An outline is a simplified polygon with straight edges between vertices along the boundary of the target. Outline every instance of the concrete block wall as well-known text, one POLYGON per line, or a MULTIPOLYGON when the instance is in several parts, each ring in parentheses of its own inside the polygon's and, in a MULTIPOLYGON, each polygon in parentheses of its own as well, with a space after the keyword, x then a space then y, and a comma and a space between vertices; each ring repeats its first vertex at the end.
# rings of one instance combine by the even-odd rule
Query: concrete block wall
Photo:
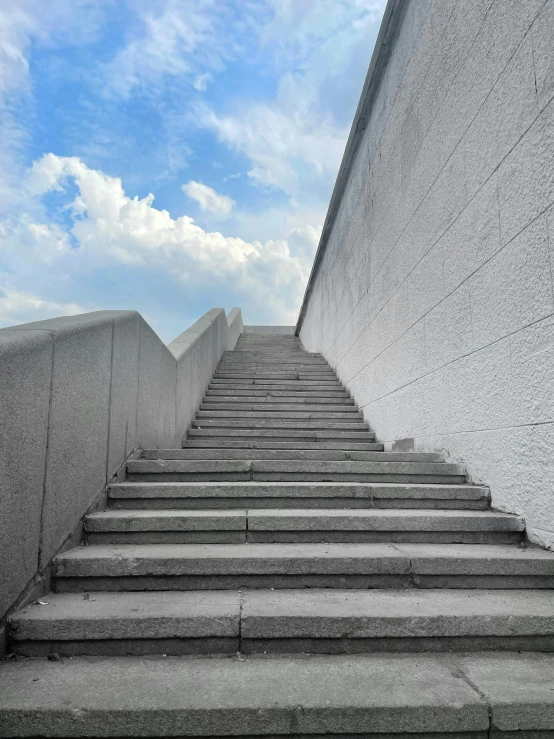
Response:
POLYGON ((130 311, 104 311, 31 323, 0 330, 0 558, 4 564, 0 573, 0 619, 24 591, 38 581, 54 555, 74 533, 84 513, 101 497, 105 486, 136 448, 178 447, 224 350, 233 348, 242 329, 241 309, 234 309, 227 319, 223 309, 213 309, 167 347, 138 313, 130 311))
POLYGON ((531 538, 550 547, 554 545, 554 228, 554 0, 391 0, 346 152, 297 329, 307 350, 322 352, 355 397, 371 425, 388 449, 443 450, 450 459, 465 463, 472 479, 490 485, 494 507, 524 515, 531 538))

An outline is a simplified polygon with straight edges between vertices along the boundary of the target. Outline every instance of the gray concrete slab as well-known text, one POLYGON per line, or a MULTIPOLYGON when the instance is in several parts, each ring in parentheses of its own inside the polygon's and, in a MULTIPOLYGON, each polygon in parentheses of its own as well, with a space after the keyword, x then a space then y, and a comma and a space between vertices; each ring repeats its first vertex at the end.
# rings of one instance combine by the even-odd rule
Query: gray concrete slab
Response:
POLYGON ((68 577, 93 577, 208 575, 282 574, 286 575, 313 574, 404 574, 409 571, 409 561, 406 555, 394 547, 386 544, 335 544, 331 545, 309 544, 266 544, 224 545, 98 545, 73 549, 56 557, 56 576, 61 578, 68 577))
POLYGON ((554 702, 551 697, 554 690, 554 662, 551 656, 543 655, 499 655, 493 660, 487 660, 484 655, 471 655, 455 661, 461 675, 477 689, 491 708, 491 729, 497 736, 505 732, 518 732, 527 731, 534 732, 551 731, 554 724, 554 702))
POLYGON ((407 485, 388 483, 332 483, 322 482, 268 483, 254 482, 232 483, 227 482, 213 483, 192 483, 170 482, 138 483, 125 482, 110 485, 108 491, 111 499, 151 497, 164 497, 168 498, 185 496, 206 498, 211 496, 226 497, 324 497, 389 498, 397 499, 412 497, 418 500, 432 499, 445 500, 488 500, 488 489, 479 486, 465 485, 407 485))
POLYGON ((337 420, 313 420, 309 418, 305 420, 288 420, 279 418, 251 418, 239 419, 232 418, 198 418, 192 422, 192 427, 206 429, 219 428, 256 430, 261 429, 289 429, 312 430, 338 430, 363 432, 369 429, 368 424, 357 419, 337 420))
POLYGON ((478 575, 482 574, 515 576, 519 575, 554 576, 554 553, 536 548, 527 548, 479 545, 451 545, 447 547, 436 545, 415 544, 409 545, 396 545, 410 559, 414 575, 478 575))
POLYGON ((184 438, 183 443, 183 448, 208 449, 254 449, 287 450, 342 450, 346 449, 360 451, 383 451, 384 445, 373 441, 363 443, 350 440, 346 441, 320 440, 307 441, 302 439, 293 441, 277 438, 270 440, 264 437, 251 439, 252 437, 238 439, 218 436, 197 438, 194 434, 191 438, 184 438))
POLYGON ((5 736, 105 736, 106 725, 113 736, 204 736, 302 734, 369 734, 384 734, 486 732, 489 724, 488 704, 467 682, 453 675, 450 665, 432 657, 371 657, 355 658, 297 658, 222 660, 163 658, 75 659, 61 663, 42 661, 5 664, 0 672, 0 719, 5 736))
POLYGON ((384 509, 366 510, 289 510, 267 510, 248 511, 248 529, 255 531, 382 531, 390 532, 407 531, 416 532, 433 531, 459 531, 476 532, 512 531, 521 532, 525 528, 521 517, 486 511, 443 511, 439 510, 419 511, 410 509, 393 511, 384 509))
POLYGON ((241 593, 230 591, 181 593, 168 591, 167 592, 113 593, 98 592, 86 597, 81 594, 50 593, 42 599, 46 605, 30 605, 10 616, 11 638, 15 641, 129 639, 146 639, 220 637, 239 636, 241 593))
POLYGON ((372 451, 360 452, 333 450, 312 450, 261 449, 255 450, 246 448, 191 449, 185 448, 183 449, 153 450, 143 450, 141 458, 148 459, 250 459, 283 461, 288 460, 359 461, 442 462, 441 454, 427 454, 372 451))
POLYGON ((480 636, 554 635, 554 592, 542 591, 460 591, 454 590, 432 591, 404 590, 350 591, 346 590, 272 591, 248 591, 243 595, 241 631, 243 638, 267 639, 276 638, 322 638, 344 639, 407 638, 480 636))
POLYGON ((109 510, 89 515, 85 520, 85 527, 87 532, 133 532, 156 531, 233 531, 246 529, 246 511, 239 510, 214 512, 210 511, 192 511, 182 512, 158 510, 154 511, 144 510, 109 510))

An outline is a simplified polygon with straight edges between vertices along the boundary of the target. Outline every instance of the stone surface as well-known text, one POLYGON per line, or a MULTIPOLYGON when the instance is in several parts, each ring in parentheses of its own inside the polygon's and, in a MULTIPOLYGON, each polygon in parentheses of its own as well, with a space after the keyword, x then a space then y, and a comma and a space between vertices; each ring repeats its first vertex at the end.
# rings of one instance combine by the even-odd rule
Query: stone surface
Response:
POLYGON ((392 546, 383 544, 365 545, 336 544, 332 545, 286 544, 248 544, 244 545, 99 545, 75 549, 56 557, 56 573, 58 577, 118 577, 132 575, 158 575, 263 574, 403 574, 409 571, 409 557, 392 546))
POLYGON ((384 509, 375 510, 339 511, 307 510, 258 510, 248 512, 248 530, 271 531, 306 530, 311 531, 384 531, 388 532, 407 531, 522 531, 524 527, 522 520, 517 517, 490 512, 472 511, 428 511, 406 510, 389 511, 384 509))
POLYGON ((465 463, 471 479, 491 486, 493 505, 525 516, 533 540, 554 546, 554 508, 550 505, 551 465, 533 459, 532 448, 549 447, 547 428, 552 426, 548 325, 554 311, 552 269, 554 206, 554 103, 550 46, 554 16, 551 1, 508 2, 408 3, 378 55, 384 66, 369 93, 363 124, 354 129, 360 139, 336 185, 341 198, 331 216, 303 309, 299 336, 308 351, 322 353, 353 396, 387 450, 410 440, 413 451, 443 451, 448 459, 465 463), (513 373, 512 351, 517 357, 521 339, 516 332, 535 334, 516 361, 517 375, 513 373), (525 461, 513 461, 515 447, 525 450, 525 461))
POLYGON ((125 532, 154 531, 179 531, 246 530, 246 511, 222 511, 217 513, 204 511, 190 511, 185 513, 167 510, 152 511, 144 510, 131 511, 111 510, 88 515, 85 522, 86 530, 90 532, 116 531, 125 532))
POLYGON ((133 593, 97 593, 85 599, 82 594, 48 594, 46 606, 31 605, 20 611, 9 620, 15 641, 70 640, 195 638, 215 636, 224 637, 239 636, 240 594, 231 591, 181 593, 177 592, 133 593))
POLYGON ((114 317, 111 379, 109 435, 108 446, 107 479, 111 478, 124 463, 137 444, 137 410, 139 379, 140 314, 132 312, 114 317))
POLYGON ((450 664, 428 657, 374 657, 355 658, 203 660, 121 658, 117 659, 75 659, 61 663, 44 661, 5 664, 0 672, 0 719, 5 736, 104 736, 108 724, 112 736, 218 736, 233 735, 322 734, 366 734, 370 725, 371 734, 486 732, 489 724, 487 702, 464 680, 454 675, 450 664))
POLYGON ((548 635, 554 634, 554 593, 542 591, 401 591, 327 591, 323 590, 274 592, 273 591, 248 591, 243 598, 241 632, 244 639, 297 638, 335 638, 348 639, 395 637, 406 638, 481 636, 548 635))
POLYGON ((0 476, 0 559, 4 564, 0 576, 0 619, 34 575, 38 566, 40 531, 48 431, 48 419, 52 366, 53 344, 49 334, 43 331, 2 329, 0 333, 0 415, 2 422, 0 429, 0 447, 1 451, 0 476))

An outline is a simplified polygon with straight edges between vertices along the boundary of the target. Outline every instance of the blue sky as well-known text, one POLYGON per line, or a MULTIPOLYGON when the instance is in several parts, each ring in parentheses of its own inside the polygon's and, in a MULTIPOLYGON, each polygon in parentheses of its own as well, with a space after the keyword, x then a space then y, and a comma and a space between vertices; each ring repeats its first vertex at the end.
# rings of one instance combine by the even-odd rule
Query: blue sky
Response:
POLYGON ((386 0, 47 0, 0 0, 0 326, 99 309, 138 309, 166 342, 211 308, 241 306, 246 323, 295 323, 344 146, 378 31, 386 0))

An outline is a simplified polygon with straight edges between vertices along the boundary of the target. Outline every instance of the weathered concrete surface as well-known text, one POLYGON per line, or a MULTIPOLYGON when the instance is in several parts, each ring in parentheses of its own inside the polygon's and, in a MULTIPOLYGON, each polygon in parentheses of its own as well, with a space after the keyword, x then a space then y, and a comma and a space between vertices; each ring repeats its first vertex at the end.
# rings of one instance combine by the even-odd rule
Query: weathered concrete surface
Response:
POLYGON ((354 591, 296 590, 276 592, 260 590, 246 592, 243 597, 241 633, 244 639, 295 638, 368 638, 391 637, 497 636, 554 634, 554 593, 546 591, 458 591, 454 590, 422 591, 412 590, 354 591))
POLYGON ((242 324, 240 309, 233 310, 230 325, 222 309, 214 309, 199 321, 185 343, 180 336, 169 350, 136 311, 106 311, 36 322, 0 330, 0 407, 2 418, 0 445, 2 495, 0 502, 0 556, 11 565, 3 570, 0 585, 0 619, 36 574, 41 571, 76 528, 88 508, 99 498, 107 483, 133 450, 141 445, 155 447, 177 446, 197 409, 223 352, 231 347, 242 324))
POLYGON ((8 664, 0 674, 0 719, 6 737, 40 735, 45 736, 104 736, 108 725, 112 736, 205 736, 299 734, 345 734, 370 733, 453 732, 487 731, 489 706, 465 681, 453 675, 451 666, 431 657, 373 658, 342 658, 247 660, 180 660, 176 658, 146 660, 138 658, 72 660, 63 664, 47 662, 8 664))
POLYGON ((157 639, 181 637, 194 638, 213 636, 239 636, 240 593, 229 591, 209 592, 173 592, 113 593, 97 593, 85 599, 82 594, 59 594, 51 593, 44 599, 45 605, 29 605, 10 619, 12 638, 17 641, 33 640, 130 639, 157 639))
POLYGON ((466 465, 472 480, 490 485, 495 507, 525 515, 529 534, 537 541, 554 546, 554 454, 554 297, 551 265, 554 246, 554 88, 550 48, 554 32, 554 13, 551 1, 434 2, 407 0, 393 17, 386 42, 378 51, 377 70, 363 101, 344 168, 301 316, 300 337, 306 349, 323 353, 351 393, 387 449, 442 451, 466 465))
POLYGON ((41 516, 43 500, 53 348, 53 343, 48 333, 40 330, 12 331, 6 329, 0 332, 0 364, 1 368, 0 391, 0 500, 0 560, 3 564, 0 570, 0 618, 37 572, 40 547, 41 516))

